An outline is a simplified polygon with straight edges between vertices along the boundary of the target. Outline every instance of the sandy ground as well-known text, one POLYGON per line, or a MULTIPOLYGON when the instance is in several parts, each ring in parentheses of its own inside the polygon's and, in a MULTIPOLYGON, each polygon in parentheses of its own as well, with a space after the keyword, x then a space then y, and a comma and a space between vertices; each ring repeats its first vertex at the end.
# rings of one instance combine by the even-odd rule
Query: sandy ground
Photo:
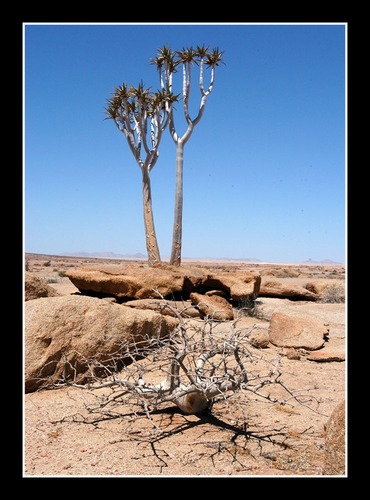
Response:
MULTIPOLYGON (((25 477, 216 477, 321 476, 323 472, 325 453, 325 425, 336 406, 346 398, 346 362, 312 362, 303 352, 300 359, 289 359, 283 349, 270 345, 265 349, 255 349, 254 354, 269 361, 281 358, 280 367, 283 383, 292 390, 306 394, 305 405, 291 399, 284 405, 267 401, 250 392, 238 392, 228 399, 216 401, 211 410, 202 415, 185 415, 174 405, 166 404, 148 417, 134 400, 123 399, 122 404, 102 408, 97 405, 102 394, 72 387, 41 391, 24 395, 24 444, 23 467, 25 477)), ((33 271, 40 276, 48 276, 49 283, 61 293, 68 294, 77 291, 67 278, 63 278, 61 271, 67 262, 54 258, 52 270, 32 261, 33 271)), ((344 322, 345 304, 321 304, 321 314, 341 314, 344 322)), ((273 395, 286 398, 286 394, 280 394, 281 388, 271 388, 273 395)), ((337 346, 345 348, 346 340, 336 338, 337 346)), ((252 325, 256 323, 256 318, 245 318, 252 325)), ((307 276, 289 278, 307 281, 307 276)), ((338 279, 343 279, 343 274, 339 272, 338 279)))

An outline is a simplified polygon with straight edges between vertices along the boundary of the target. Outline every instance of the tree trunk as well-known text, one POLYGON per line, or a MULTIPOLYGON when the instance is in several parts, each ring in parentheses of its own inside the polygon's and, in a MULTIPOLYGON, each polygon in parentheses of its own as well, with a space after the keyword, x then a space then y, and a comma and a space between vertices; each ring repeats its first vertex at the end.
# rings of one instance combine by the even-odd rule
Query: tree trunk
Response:
POLYGON ((205 397, 203 393, 198 390, 184 395, 174 400, 174 402, 180 410, 187 414, 195 414, 200 413, 205 410, 208 406, 210 401, 205 397))
POLYGON ((183 200, 183 153, 184 145, 182 141, 178 140, 176 144, 176 180, 175 203, 174 223, 173 230, 172 250, 171 253, 170 264, 176 266, 181 266, 182 231, 182 222, 183 200))
POLYGON ((151 186, 149 174, 144 165, 142 168, 142 178, 143 200, 144 221, 146 241, 146 245, 148 257, 148 265, 152 267, 161 263, 161 260, 155 230, 152 206, 151 190, 151 186))

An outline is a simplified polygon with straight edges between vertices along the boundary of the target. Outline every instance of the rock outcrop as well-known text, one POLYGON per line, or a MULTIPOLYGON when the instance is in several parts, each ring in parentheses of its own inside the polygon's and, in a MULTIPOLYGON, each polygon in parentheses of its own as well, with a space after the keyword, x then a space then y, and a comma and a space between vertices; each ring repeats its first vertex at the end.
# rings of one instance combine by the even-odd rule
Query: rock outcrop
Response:
POLYGON ((306 287, 307 290, 317 295, 321 301, 334 303, 345 302, 345 285, 344 280, 341 282, 331 280, 307 282, 306 287))
POLYGON ((322 348, 329 333, 328 326, 323 322, 308 318, 298 317, 295 315, 287 313, 276 312, 272 314, 269 330, 269 338, 271 343, 279 347, 296 348, 300 348, 311 351, 322 348))
POLYGON ((345 319, 343 315, 343 303, 323 304, 307 298, 306 293, 321 297, 326 289, 314 284, 310 287, 312 291, 293 287, 275 286, 275 294, 279 289, 284 293, 279 298, 261 297, 266 291, 266 285, 274 288, 269 281, 262 287, 260 274, 254 271, 230 272, 226 270, 212 270, 199 267, 174 267, 149 268, 144 265, 98 264, 67 271, 68 278, 80 290, 80 294, 61 295, 53 288, 40 279, 27 272, 25 282, 25 367, 26 371, 25 382, 27 393, 74 377, 81 382, 89 377, 88 360, 94 359, 103 366, 119 356, 133 339, 143 339, 158 335, 166 335, 177 326, 179 312, 183 318, 212 318, 222 327, 229 328, 229 322, 241 317, 245 308, 253 302, 255 317, 267 322, 253 328, 247 336, 252 345, 259 348, 265 348, 272 344, 287 350, 289 359, 305 359, 318 362, 341 361, 345 360, 345 319), (304 299, 299 301, 285 298, 288 290, 291 297, 304 299))
POLYGON ((286 284, 280 281, 276 280, 262 280, 259 292, 259 297, 286 298, 291 300, 295 300, 316 301, 320 298, 319 294, 307 289, 302 286, 291 284, 286 284))
POLYGON ((255 271, 243 271, 242 273, 234 274, 226 272, 207 274, 203 274, 200 289, 193 291, 204 293, 211 290, 214 295, 216 289, 224 292, 225 298, 230 299, 234 302, 235 305, 239 305, 249 298, 254 298, 258 296, 260 292, 261 281, 261 277, 259 273, 255 271))
POLYGON ((201 314, 199 310, 191 304, 191 301, 164 301, 161 299, 138 299, 124 302, 124 306, 144 310, 149 309, 168 316, 176 317, 179 313, 181 317, 188 318, 200 318, 201 314))
POLYGON ((30 272, 25 272, 25 301, 31 300, 43 297, 51 297, 60 296, 60 294, 53 288, 46 283, 41 279, 35 276, 30 272))
POLYGON ((166 336, 178 326, 177 319, 151 311, 136 310, 122 305, 109 303, 97 298, 75 295, 32 300, 25 303, 25 391, 31 392, 63 380, 75 380, 81 382, 91 375, 89 364, 94 361, 97 366, 113 366, 117 370, 127 348, 133 341, 141 341, 143 346, 149 338, 166 336))
POLYGON ((133 270, 128 269, 127 266, 109 264, 105 265, 88 266, 66 271, 66 275, 81 292, 85 294, 93 293, 102 296, 113 296, 126 299, 135 299, 160 298, 160 296, 173 298, 179 296, 183 293, 188 295, 201 279, 201 273, 194 271, 187 276, 181 267, 175 271, 159 268, 138 267, 133 270))
POLYGON ((213 295, 209 296, 193 292, 190 295, 190 299, 192 303, 196 305, 197 308, 200 312, 202 318, 207 317, 211 318, 216 321, 226 321, 234 319, 233 309, 231 305, 228 300, 222 297, 217 295, 213 295))
POLYGON ((329 419, 325 427, 325 462, 323 472, 324 475, 344 475, 346 472, 345 439, 346 423, 345 425, 346 413, 345 403, 343 400, 334 410, 329 419))
POLYGON ((222 291, 226 299, 231 300, 237 303, 251 297, 258 297, 261 281, 260 273, 252 271, 246 271, 236 276, 227 272, 209 273, 209 270, 200 268, 161 266, 157 268, 138 267, 133 270, 119 264, 109 264, 83 267, 67 271, 66 275, 77 288, 84 294, 95 294, 101 296, 113 296, 127 300, 165 297, 166 298, 187 300, 192 292, 204 294, 210 291, 222 291))
POLYGON ((329 349, 324 349, 315 351, 310 353, 307 357, 307 359, 311 361, 322 362, 331 362, 335 361, 340 362, 345 361, 345 353, 331 350, 328 348, 329 349))

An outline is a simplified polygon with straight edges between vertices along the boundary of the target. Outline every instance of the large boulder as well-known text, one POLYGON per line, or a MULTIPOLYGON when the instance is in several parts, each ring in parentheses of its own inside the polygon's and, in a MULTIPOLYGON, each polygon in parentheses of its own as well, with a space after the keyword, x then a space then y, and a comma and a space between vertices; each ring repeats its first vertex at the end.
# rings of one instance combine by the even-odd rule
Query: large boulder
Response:
POLYGON ((35 276, 30 272, 25 272, 25 301, 31 300, 43 297, 54 297, 60 295, 56 290, 46 283, 41 279, 35 276))
POLYGON ((224 292, 226 298, 230 299, 237 305, 242 305, 248 299, 254 299, 259 295, 261 283, 261 277, 259 272, 255 271, 244 271, 233 274, 229 272, 224 272, 208 274, 204 275, 202 279, 202 288, 205 292, 211 290, 220 290, 224 292))
POLYGON ((83 293, 93 293, 103 295, 111 295, 119 298, 136 299, 156 298, 181 295, 185 287, 189 287, 189 294, 200 279, 201 279, 202 273, 193 271, 186 276, 182 268, 175 269, 140 267, 131 268, 121 264, 99 264, 101 265, 88 266, 66 271, 66 275, 79 290, 83 293))
POLYGON ((66 275, 83 294, 95 294, 101 296, 114 296, 126 300, 166 297, 166 298, 187 300, 192 292, 205 294, 206 292, 218 290, 223 292, 226 298, 232 300, 238 304, 249 297, 254 297, 258 295, 261 281, 260 274, 256 272, 248 271, 236 274, 221 271, 216 273, 209 274, 209 270, 200 268, 182 266, 178 267, 164 265, 159 267, 153 268, 146 266, 131 267, 124 264, 101 264, 93 266, 87 266, 66 271, 66 275))
POLYGON ((332 413, 325 427, 325 461, 323 471, 323 475, 345 475, 346 471, 345 440, 346 440, 345 436, 346 422, 345 424, 346 414, 345 401, 341 401, 337 406, 332 413))
POLYGON ((276 280, 262 280, 259 292, 259 297, 286 298, 292 300, 317 301, 319 299, 319 295, 315 292, 313 290, 309 290, 299 285, 289 283, 285 283, 283 279, 282 281, 276 280))
MULTIPOLYGON (((117 304, 113 304, 93 297, 70 295, 29 301, 25 303, 25 391, 30 392, 64 380, 74 380, 82 383, 92 374, 89 367, 91 361, 100 366, 109 366, 111 370, 119 368, 128 345, 140 340, 142 346, 149 338, 166 336, 178 326, 178 319, 151 311, 136 310, 117 304)), ((95 374, 101 375, 98 368, 95 374)))
POLYGON ((307 290, 317 295, 321 301, 329 303, 336 303, 345 302, 345 282, 336 280, 321 280, 319 281, 307 282, 306 286, 307 290))
POLYGON ((289 312, 284 313, 280 312, 276 312, 272 314, 269 330, 269 338, 271 343, 279 347, 296 348, 300 348, 311 351, 322 348, 329 334, 328 326, 325 322, 311 318, 298 316, 289 312))
POLYGON ((271 342, 283 347, 295 349, 304 348, 310 337, 309 344, 313 348, 305 359, 318 362, 333 361, 344 361, 346 349, 346 312, 344 303, 326 303, 306 301, 292 301, 288 299, 268 298, 259 298, 256 302, 256 314, 259 318, 269 322, 271 342), (289 322, 286 317, 290 318, 289 322))

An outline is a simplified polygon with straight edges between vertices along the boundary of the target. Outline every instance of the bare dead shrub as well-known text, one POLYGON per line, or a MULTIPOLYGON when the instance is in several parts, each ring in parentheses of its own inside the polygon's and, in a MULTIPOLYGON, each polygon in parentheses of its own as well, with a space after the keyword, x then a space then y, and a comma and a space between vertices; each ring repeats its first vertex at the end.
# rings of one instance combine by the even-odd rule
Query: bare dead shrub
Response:
POLYGON ((312 389, 292 390, 284 384, 280 367, 281 357, 269 357, 252 347, 248 337, 252 331, 238 330, 238 321, 227 323, 214 322, 211 317, 203 321, 195 321, 184 317, 181 313, 164 300, 164 306, 169 307, 179 320, 179 326, 166 338, 142 338, 126 345, 125 349, 120 349, 120 359, 116 359, 116 366, 121 367, 119 372, 114 369, 114 363, 110 360, 109 366, 97 360, 83 360, 90 368, 91 376, 86 384, 77 386, 93 392, 97 395, 95 408, 112 407, 134 401, 150 417, 151 412, 168 403, 175 404, 184 414, 199 414, 210 409, 215 401, 227 399, 239 391, 249 392, 274 404, 286 405, 292 400, 309 407, 315 399, 308 392, 312 389))

